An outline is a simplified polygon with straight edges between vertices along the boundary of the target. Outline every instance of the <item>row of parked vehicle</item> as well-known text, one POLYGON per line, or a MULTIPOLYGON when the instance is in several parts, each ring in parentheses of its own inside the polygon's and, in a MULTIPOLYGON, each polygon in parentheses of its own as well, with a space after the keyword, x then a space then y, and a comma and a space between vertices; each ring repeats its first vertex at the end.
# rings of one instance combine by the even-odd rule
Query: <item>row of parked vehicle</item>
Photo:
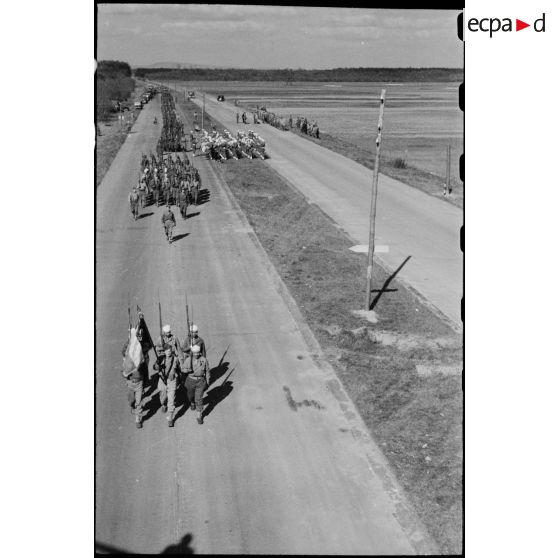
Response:
POLYGON ((134 108, 137 110, 141 110, 145 104, 147 104, 151 98, 153 98, 157 92, 155 86, 149 85, 146 91, 142 95, 140 99, 134 103, 134 108))

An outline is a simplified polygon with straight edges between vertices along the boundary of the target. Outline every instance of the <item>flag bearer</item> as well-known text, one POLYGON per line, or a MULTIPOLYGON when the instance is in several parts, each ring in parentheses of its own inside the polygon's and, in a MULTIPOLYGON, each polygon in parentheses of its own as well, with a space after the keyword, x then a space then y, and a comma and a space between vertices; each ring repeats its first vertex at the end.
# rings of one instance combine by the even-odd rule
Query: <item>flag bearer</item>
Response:
MULTIPOLYGON (((124 345, 122 353, 123 358, 122 373, 126 381, 128 389, 128 401, 130 405, 131 411, 136 417, 135 421, 137 428, 142 428, 142 402, 145 385, 147 378, 147 366, 146 362, 134 349, 134 342, 135 338, 132 338, 124 345)), ((141 353, 141 345, 139 349, 141 353)))

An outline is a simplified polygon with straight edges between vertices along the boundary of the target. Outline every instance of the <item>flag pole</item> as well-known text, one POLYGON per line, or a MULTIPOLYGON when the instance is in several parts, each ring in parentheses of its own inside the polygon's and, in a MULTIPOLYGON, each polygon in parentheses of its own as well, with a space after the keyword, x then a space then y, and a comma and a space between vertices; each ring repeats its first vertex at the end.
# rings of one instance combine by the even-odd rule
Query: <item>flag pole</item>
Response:
POLYGON ((375 227, 376 213, 377 191, 380 156, 381 135, 383 123, 383 114, 385 102, 385 96, 386 90, 382 88, 380 99, 380 108, 378 126, 378 133, 376 141, 376 155, 373 176, 371 200, 370 218, 369 239, 368 259, 367 272, 366 299, 366 310, 369 311, 371 303, 371 290, 373 257, 375 246, 375 227))

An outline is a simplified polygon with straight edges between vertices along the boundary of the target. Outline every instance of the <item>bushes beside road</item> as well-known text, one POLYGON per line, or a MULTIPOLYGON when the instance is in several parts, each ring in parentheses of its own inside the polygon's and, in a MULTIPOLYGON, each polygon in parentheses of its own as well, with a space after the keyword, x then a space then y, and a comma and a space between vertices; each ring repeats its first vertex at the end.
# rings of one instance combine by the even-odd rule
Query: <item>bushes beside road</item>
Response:
POLYGON ((97 97, 96 106, 96 115, 98 121, 106 121, 109 117, 113 109, 113 100, 126 101, 134 90, 135 82, 131 75, 132 74, 130 66, 126 62, 112 61, 99 61, 96 73, 96 93, 97 97))

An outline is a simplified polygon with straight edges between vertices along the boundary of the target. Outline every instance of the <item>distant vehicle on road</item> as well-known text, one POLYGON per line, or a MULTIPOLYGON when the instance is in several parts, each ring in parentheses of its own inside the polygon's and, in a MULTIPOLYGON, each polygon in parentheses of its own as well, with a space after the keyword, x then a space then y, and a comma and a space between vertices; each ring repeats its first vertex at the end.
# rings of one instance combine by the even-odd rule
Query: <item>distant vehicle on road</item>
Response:
POLYGON ((134 109, 139 110, 141 110, 143 107, 143 105, 141 101, 138 101, 134 102, 134 109))
POLYGON ((217 97, 217 101, 222 102, 226 101, 225 100, 225 96, 223 95, 218 95, 217 97))
POLYGON ((193 91, 188 91, 188 98, 195 98, 195 92, 193 91))

